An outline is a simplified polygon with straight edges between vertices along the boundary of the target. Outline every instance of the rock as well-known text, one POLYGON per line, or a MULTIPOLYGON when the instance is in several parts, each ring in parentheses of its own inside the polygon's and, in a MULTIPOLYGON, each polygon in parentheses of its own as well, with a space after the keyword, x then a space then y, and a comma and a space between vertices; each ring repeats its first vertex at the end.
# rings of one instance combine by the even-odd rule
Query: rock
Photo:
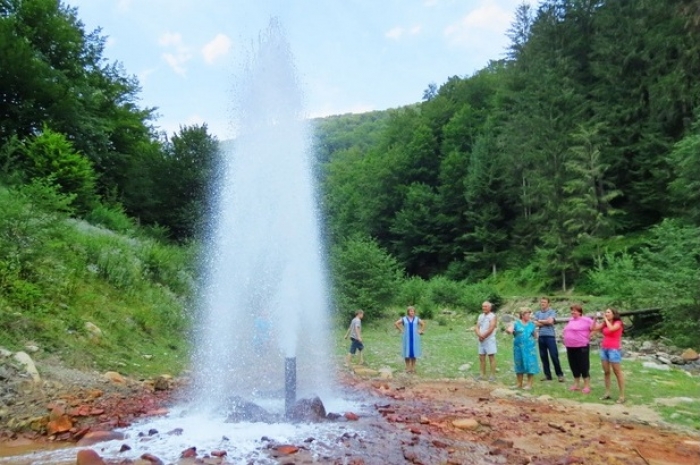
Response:
POLYGON ((47 434, 52 435, 65 432, 70 431, 73 426, 73 422, 70 416, 64 414, 56 418, 49 421, 47 425, 47 434))
POLYGON ((78 451, 76 459, 76 465, 105 465, 104 461, 98 453, 91 449, 86 449, 78 451))
POLYGON ((656 349, 651 341, 645 341, 641 344, 640 351, 641 351, 645 353, 651 353, 656 349))
POLYGON ((392 369, 387 367, 383 367, 378 370, 380 379, 392 379, 393 377, 393 371, 392 369))
POLYGON ((196 447, 190 447, 190 448, 183 450, 180 455, 181 458, 190 458, 195 457, 197 456, 197 452, 196 447))
POLYGON ((513 448, 514 444, 514 442, 510 440, 502 439, 499 438, 494 441, 491 445, 494 447, 503 449, 504 448, 508 449, 513 448))
POLYGON ((669 371, 671 370, 670 366, 666 365, 664 365, 652 362, 643 362, 643 367, 653 369, 664 371, 669 371))
POLYGON ((145 461, 151 464, 152 465, 164 465, 164 462, 159 458, 158 457, 151 454, 145 453, 147 454, 143 454, 140 458, 145 461))
POLYGON ((699 359, 700 355, 694 350, 690 348, 687 348, 682 352, 681 357, 687 362, 691 362, 699 359))
POLYGON ((352 412, 345 412, 344 417, 349 421, 357 421, 359 420, 359 416, 356 414, 352 412))
POLYGON ((324 406, 320 398, 316 396, 316 397, 309 399, 300 399, 295 403, 287 414, 288 418, 294 421, 307 421, 318 422, 326 419, 327 414, 324 406))
POLYGON ((167 375, 159 375, 154 381, 153 385, 155 390, 159 391, 163 391, 172 389, 172 383, 173 381, 171 376, 167 375))
POLYGON ((102 337, 103 333, 101 329, 97 326, 91 322, 85 322, 84 328, 87 333, 90 340, 95 343, 99 343, 102 337))
POLYGON ((253 422, 271 423, 275 421, 276 417, 265 410, 265 409, 256 404, 237 396, 233 396, 227 400, 228 408, 228 414, 225 422, 230 423, 234 423, 246 421, 253 422))
POLYGON ((299 451, 299 448, 295 446, 291 445, 280 445, 278 446, 274 446, 272 449, 280 455, 290 455, 295 453, 299 451))
POLYGON ((678 355, 672 355, 671 358, 671 363, 675 365, 683 365, 687 363, 687 361, 680 356, 678 355))
POLYGON ((460 429, 472 431, 478 429, 479 425, 480 426, 478 421, 474 419, 469 418, 467 419, 459 419, 452 421, 452 425, 460 429))
POLYGON ((471 369, 472 365, 471 363, 467 363, 462 365, 458 368, 458 371, 463 372, 463 371, 467 371, 471 369))
POLYGON ((108 371, 103 374, 103 378, 111 382, 117 384, 124 385, 126 384, 126 380, 122 375, 117 372, 112 371, 108 371))
POLYGON ((24 352, 18 352, 14 354, 13 358, 18 362, 24 366, 25 372, 29 374, 32 378, 35 384, 41 383, 41 378, 36 367, 34 362, 28 354, 24 352))
POLYGON ((101 442, 113 440, 122 440, 126 437, 123 433, 115 431, 93 431, 86 434, 77 442, 77 446, 82 447, 92 445, 101 442))

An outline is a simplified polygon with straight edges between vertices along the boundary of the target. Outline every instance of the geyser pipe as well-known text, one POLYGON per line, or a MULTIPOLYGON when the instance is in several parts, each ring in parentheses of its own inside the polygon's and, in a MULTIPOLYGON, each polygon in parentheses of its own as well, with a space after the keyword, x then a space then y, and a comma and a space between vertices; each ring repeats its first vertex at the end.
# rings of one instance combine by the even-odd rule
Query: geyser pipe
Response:
POLYGON ((296 401, 296 357, 287 357, 285 360, 285 413, 286 417, 290 417, 294 405, 296 401))

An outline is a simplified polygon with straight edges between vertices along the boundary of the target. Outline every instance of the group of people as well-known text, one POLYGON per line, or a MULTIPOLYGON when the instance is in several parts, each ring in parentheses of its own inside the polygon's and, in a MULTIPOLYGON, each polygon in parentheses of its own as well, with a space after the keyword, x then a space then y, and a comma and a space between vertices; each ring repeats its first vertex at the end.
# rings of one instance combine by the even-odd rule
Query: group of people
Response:
MULTIPOLYGON (((625 383, 621 365, 621 342, 623 327, 619 311, 609 308, 603 313, 598 312, 595 318, 584 316, 582 305, 575 304, 570 307, 571 317, 563 329, 563 340, 569 365, 575 382, 568 389, 590 395, 590 341, 593 333, 601 332, 600 356, 604 377, 605 392, 600 400, 611 400, 611 376, 615 375, 619 392, 617 403, 625 403, 625 383)), ((538 354, 543 373, 542 381, 553 381, 552 367, 558 382, 564 382, 565 378, 559 358, 555 327, 557 315, 548 298, 540 298, 540 309, 533 313, 529 307, 519 308, 519 318, 508 325, 504 330, 513 336, 514 369, 518 388, 529 391, 533 386, 534 376, 540 373, 538 354)), ((486 380, 487 361, 490 369, 489 381, 494 381, 496 376, 496 358, 497 348, 496 335, 498 319, 493 311, 493 304, 487 301, 482 304, 482 311, 473 330, 478 340, 479 372, 478 380, 486 380)), ((394 322, 394 326, 402 335, 402 351, 407 373, 415 373, 416 359, 421 356, 421 336, 425 330, 425 321, 418 317, 414 307, 409 306, 405 315, 394 322)), ((361 364, 363 346, 361 332, 362 310, 358 310, 344 337, 351 337, 351 344, 346 363, 357 353, 361 364)))
MULTIPOLYGON (((582 305, 575 304, 570 307, 571 317, 563 329, 563 340, 569 365, 575 382, 568 389, 590 395, 590 342, 592 334, 598 331, 602 333, 602 340, 600 344, 600 356, 604 377, 605 392, 600 400, 611 400, 611 376, 615 375, 619 392, 618 403, 625 403, 625 386, 624 377, 621 367, 621 342, 623 326, 618 310, 609 308, 602 314, 598 313, 595 318, 584 316, 582 305)), ((513 353, 517 387, 526 390, 532 389, 534 376, 540 373, 539 359, 542 365, 543 376, 542 381, 553 381, 552 367, 559 382, 564 382, 565 378, 559 358, 555 327, 557 315, 555 310, 551 309, 549 298, 540 298, 540 309, 533 313, 529 307, 519 308, 519 318, 507 326, 506 332, 513 336, 513 353)), ((492 303, 484 302, 481 314, 474 329, 479 339, 480 378, 484 379, 486 375, 486 356, 490 361, 491 379, 495 378, 496 364, 495 356, 496 352, 495 338, 496 318, 492 311, 492 303)))

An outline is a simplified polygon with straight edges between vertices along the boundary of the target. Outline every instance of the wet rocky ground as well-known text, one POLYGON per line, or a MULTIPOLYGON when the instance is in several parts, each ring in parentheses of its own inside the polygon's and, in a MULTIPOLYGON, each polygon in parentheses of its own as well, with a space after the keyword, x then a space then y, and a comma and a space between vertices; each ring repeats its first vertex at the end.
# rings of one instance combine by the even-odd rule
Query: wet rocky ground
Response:
MULTIPOLYGON (((342 373, 339 380, 353 395, 360 396, 367 407, 360 412, 343 412, 341 420, 352 425, 332 439, 310 437, 298 443, 283 444, 261 437, 259 452, 246 463, 295 464, 541 464, 567 464, 696 465, 700 463, 700 435, 664 424, 653 411, 643 406, 576 403, 552 399, 536 389, 532 392, 514 391, 497 384, 467 380, 424 380, 402 374, 390 380, 359 372, 342 373)), ((165 462, 155 455, 145 454, 140 459, 105 459, 101 457, 98 440, 115 428, 127 425, 143 417, 163 414, 178 393, 179 383, 166 377, 152 380, 131 380, 112 375, 80 372, 61 368, 57 363, 41 366, 42 382, 36 383, 13 363, 3 361, 0 366, 0 456, 11 456, 52 445, 86 445, 84 451, 66 463, 82 465, 119 464, 157 465, 165 462)), ((226 450, 200 450, 193 444, 191 449, 179 450, 177 464, 221 464, 242 462, 227 459, 226 450)))

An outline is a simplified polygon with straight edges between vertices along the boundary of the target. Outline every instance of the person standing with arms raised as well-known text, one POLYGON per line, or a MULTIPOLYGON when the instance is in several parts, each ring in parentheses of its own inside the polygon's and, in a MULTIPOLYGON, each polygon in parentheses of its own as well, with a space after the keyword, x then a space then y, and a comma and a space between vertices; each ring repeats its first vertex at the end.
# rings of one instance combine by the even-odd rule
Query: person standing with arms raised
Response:
POLYGON ((549 298, 543 296, 540 300, 540 309, 534 315, 534 321, 539 331, 538 342, 539 352, 544 374, 542 381, 552 381, 552 375, 549 360, 551 356, 552 364, 559 382, 564 382, 564 375, 560 364, 556 339, 555 325, 556 319, 556 311, 551 308, 549 298))

